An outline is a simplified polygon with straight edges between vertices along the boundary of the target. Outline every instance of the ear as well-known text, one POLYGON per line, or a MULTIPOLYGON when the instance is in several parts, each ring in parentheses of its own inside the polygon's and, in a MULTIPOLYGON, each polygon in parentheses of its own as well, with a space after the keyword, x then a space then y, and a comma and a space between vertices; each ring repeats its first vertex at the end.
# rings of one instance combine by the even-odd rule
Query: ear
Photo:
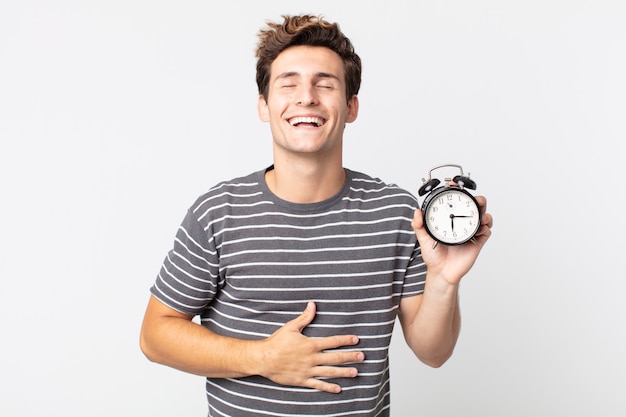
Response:
POLYGON ((269 114, 268 105, 263 95, 259 95, 257 106, 258 115, 261 121, 264 122, 269 122, 269 114))
POLYGON ((355 121, 357 119, 359 107, 359 103, 358 96, 354 94, 348 102, 348 111, 346 117, 346 123, 351 123, 355 121))

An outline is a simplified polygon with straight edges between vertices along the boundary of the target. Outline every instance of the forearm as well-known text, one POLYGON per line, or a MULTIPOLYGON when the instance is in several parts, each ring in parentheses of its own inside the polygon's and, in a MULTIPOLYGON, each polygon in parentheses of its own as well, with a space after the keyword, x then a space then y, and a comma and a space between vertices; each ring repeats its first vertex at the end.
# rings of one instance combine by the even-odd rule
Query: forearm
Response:
POLYGON ((421 361, 433 367, 441 366, 451 356, 459 336, 461 324, 461 319, 458 296, 458 285, 453 285, 436 277, 427 277, 426 285, 419 308, 403 320, 403 328, 406 341, 412 350, 421 361))
POLYGON ((440 366, 451 356, 459 336, 461 323, 458 295, 460 281, 472 267, 482 248, 491 235, 492 217, 486 210, 486 199, 481 196, 476 196, 482 215, 481 226, 471 242, 455 246, 437 245, 425 229, 421 210, 416 210, 412 223, 420 246, 422 258, 427 267, 424 293, 420 296, 402 299, 400 305, 399 316, 407 343, 418 357, 424 362, 432 366, 440 366))
POLYGON ((259 342, 234 339, 218 335, 206 328, 185 318, 173 317, 159 317, 149 322, 145 322, 142 329, 140 342, 142 351, 152 361, 187 372, 203 376, 221 378, 249 376, 258 373, 257 366, 259 362, 256 346, 259 342))
POLYGON ((357 376, 357 368, 345 365, 364 361, 363 352, 339 349, 345 346, 355 346, 359 340, 355 335, 339 335, 322 338, 310 338, 303 335, 302 330, 309 325, 315 316, 315 304, 311 302, 302 314, 285 324, 267 338, 254 341, 236 339, 219 335, 192 321, 192 316, 179 313, 151 297, 142 326, 140 341, 142 351, 151 360, 186 372, 214 378, 236 378, 254 375, 263 376, 279 384, 308 387, 334 393, 341 392, 341 386, 325 380, 331 378, 352 378, 357 376))

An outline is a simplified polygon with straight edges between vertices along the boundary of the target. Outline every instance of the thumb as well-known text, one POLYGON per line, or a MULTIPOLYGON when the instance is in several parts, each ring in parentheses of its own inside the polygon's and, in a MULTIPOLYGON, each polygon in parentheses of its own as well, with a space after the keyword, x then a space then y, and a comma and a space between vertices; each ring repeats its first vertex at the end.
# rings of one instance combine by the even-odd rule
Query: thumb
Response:
POLYGON ((313 320, 315 316, 316 312, 316 307, 315 302, 309 301, 305 309, 297 318, 293 319, 290 323, 297 328, 299 332, 302 332, 306 326, 308 326, 313 320))
POLYGON ((416 209, 411 224, 414 231, 417 237, 419 244, 423 247, 427 245, 432 246, 434 241, 426 230, 424 226, 423 217, 423 213, 421 209, 416 209))
POLYGON ((427 234, 423 224, 423 213, 420 209, 416 209, 411 223, 412 227, 416 234, 417 234, 418 238, 427 234))
POLYGON ((412 225, 414 229, 420 228, 423 227, 423 215, 422 210, 418 208, 414 211, 414 215, 412 221, 412 225))

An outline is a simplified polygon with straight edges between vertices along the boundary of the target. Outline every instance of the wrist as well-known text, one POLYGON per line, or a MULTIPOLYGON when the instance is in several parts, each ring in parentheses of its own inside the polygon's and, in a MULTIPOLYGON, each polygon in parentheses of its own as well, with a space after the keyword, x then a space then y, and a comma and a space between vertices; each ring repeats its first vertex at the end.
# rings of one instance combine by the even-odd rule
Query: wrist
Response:
POLYGON ((427 274, 426 279, 426 291, 433 292, 443 295, 450 294, 448 295, 455 294, 458 292, 460 281, 451 281, 441 274, 427 274))
POLYGON ((240 367, 239 372, 244 376, 262 375, 262 371, 261 367, 263 363, 261 352, 262 352, 260 341, 254 340, 243 340, 240 342, 239 359, 240 367))

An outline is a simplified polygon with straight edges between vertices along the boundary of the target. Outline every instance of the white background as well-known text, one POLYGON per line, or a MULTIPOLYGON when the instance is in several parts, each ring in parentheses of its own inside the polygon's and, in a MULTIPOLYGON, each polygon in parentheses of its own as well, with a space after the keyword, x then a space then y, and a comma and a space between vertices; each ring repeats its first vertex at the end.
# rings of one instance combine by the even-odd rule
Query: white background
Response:
POLYGON ((534 0, 520 1, 254 1, 56 1, 0 0, 0 331, 0 416, 205 416, 204 380, 146 361, 138 347, 139 330, 150 287, 187 207, 197 196, 218 181, 263 168, 271 163, 270 127, 257 120, 254 49, 258 28, 285 13, 311 12, 341 23, 364 62, 360 118, 346 129, 345 164, 416 192, 431 166, 448 162, 461 164, 478 184, 478 193, 486 195, 495 221, 492 238, 461 287, 464 327, 454 357, 441 369, 429 369, 413 358, 398 332, 392 346, 392 408, 394 416, 626 416, 625 252, 626 220, 625 163, 626 109, 626 7, 623 1, 534 0))

